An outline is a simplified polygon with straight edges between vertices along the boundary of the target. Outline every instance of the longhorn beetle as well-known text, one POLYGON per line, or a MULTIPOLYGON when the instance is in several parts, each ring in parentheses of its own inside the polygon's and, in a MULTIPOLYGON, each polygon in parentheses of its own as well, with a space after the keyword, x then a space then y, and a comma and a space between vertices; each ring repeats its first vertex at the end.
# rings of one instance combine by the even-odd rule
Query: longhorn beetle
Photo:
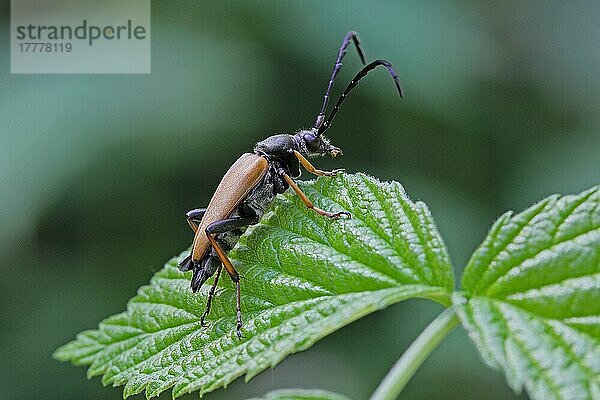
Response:
POLYGON ((378 59, 366 65, 364 52, 356 32, 350 31, 344 38, 336 59, 325 93, 320 111, 312 128, 299 130, 294 134, 278 134, 271 136, 256 144, 252 153, 246 153, 239 157, 224 175, 206 208, 190 210, 186 215, 188 223, 195 233, 191 254, 178 264, 182 271, 192 270, 191 290, 196 293, 207 279, 217 272, 209 292, 205 310, 201 317, 201 326, 210 311, 211 303, 222 268, 226 270, 236 287, 237 335, 241 338, 242 319, 240 295, 240 276, 225 252, 235 245, 241 234, 241 228, 257 223, 276 195, 282 193, 290 186, 307 206, 318 214, 329 218, 352 217, 347 211, 331 212, 316 207, 292 179, 300 176, 300 164, 309 172, 317 176, 334 176, 343 169, 324 171, 316 168, 308 161, 307 157, 330 155, 334 157, 343 151, 332 145, 324 135, 350 91, 371 71, 380 65, 386 69, 396 85, 399 95, 403 97, 400 81, 391 64, 387 60, 378 59), (352 40, 364 66, 350 82, 338 99, 329 115, 325 118, 326 110, 335 79, 342 67, 342 61, 352 40))

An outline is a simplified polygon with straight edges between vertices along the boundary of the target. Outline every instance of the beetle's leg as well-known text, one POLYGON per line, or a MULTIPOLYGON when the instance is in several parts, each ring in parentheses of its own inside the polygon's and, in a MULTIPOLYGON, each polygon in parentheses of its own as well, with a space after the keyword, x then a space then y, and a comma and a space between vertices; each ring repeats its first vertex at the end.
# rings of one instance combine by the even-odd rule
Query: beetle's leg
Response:
POLYGON ((202 219, 206 211, 206 208, 197 208, 199 209, 194 209, 187 212, 186 215, 187 222, 195 233, 197 232, 198 226, 202 219))
POLYGON ((211 244, 217 253, 226 270, 230 276, 236 287, 236 301, 237 323, 236 329, 237 331, 237 336, 241 339, 242 335, 241 333, 242 323, 240 291, 240 278, 235 268, 225 253, 219 245, 212 235, 208 234, 208 238, 211 244))
POLYGON ((247 217, 233 217, 223 220, 217 221, 207 226, 206 233, 211 245, 217 254, 223 265, 230 276, 236 287, 236 301, 237 323, 237 334, 238 338, 242 338, 241 330, 242 326, 241 301, 240 280, 239 274, 229 259, 226 254, 213 235, 230 231, 246 226, 255 222, 255 218, 247 217))
MULTIPOLYGON (((187 222, 194 232, 195 234, 199 224, 206 211, 206 208, 201 208, 197 209, 193 209, 186 213, 186 218, 187 222)), ((191 261, 191 255, 182 260, 178 265, 180 270, 184 272, 188 271, 194 268, 194 264, 192 260, 191 261)))
POLYGON ((316 168, 311 164, 309 160, 304 157, 301 153, 294 149, 293 152, 296 157, 302 165, 308 172, 313 174, 317 176, 335 176, 340 172, 344 172, 344 169, 335 169, 331 171, 324 171, 316 168))
POLYGON ((317 214, 331 218, 338 218, 344 216, 351 219, 351 214, 345 211, 334 213, 329 212, 321 209, 315 206, 312 202, 294 181, 286 173, 282 173, 283 177, 290 186, 297 194, 301 199, 307 208, 311 209, 317 213, 317 214))
POLYGON ((205 310, 202 315, 200 320, 201 324, 201 326, 205 326, 205 322, 204 321, 210 312, 212 300, 214 295, 215 295, 215 292, 220 275, 222 269, 222 265, 218 259, 217 260, 218 263, 219 261, 219 265, 215 276, 214 281, 210 289, 208 296, 205 310))

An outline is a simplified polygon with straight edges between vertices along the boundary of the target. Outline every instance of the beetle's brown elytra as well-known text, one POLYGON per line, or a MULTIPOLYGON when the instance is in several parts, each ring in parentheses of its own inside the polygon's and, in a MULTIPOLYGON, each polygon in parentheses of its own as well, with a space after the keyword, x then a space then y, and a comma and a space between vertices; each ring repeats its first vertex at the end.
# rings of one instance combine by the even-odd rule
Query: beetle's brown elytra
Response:
POLYGON ((241 340, 242 319, 239 275, 226 253, 236 244, 243 227, 257 223, 267 207, 277 195, 291 187, 307 207, 327 218, 351 217, 347 211, 331 212, 316 207, 293 180, 301 175, 300 164, 311 174, 319 176, 334 176, 343 170, 324 171, 316 168, 309 162, 308 157, 342 154, 342 150, 330 144, 324 134, 329 128, 340 107, 354 87, 371 71, 379 66, 384 67, 393 79, 399 95, 403 97, 400 81, 391 64, 387 60, 378 59, 364 66, 349 83, 334 105, 329 115, 325 118, 329 98, 336 77, 342 67, 342 62, 350 42, 354 43, 362 63, 366 64, 364 52, 357 34, 352 31, 346 34, 339 50, 320 110, 313 128, 300 130, 294 134, 279 134, 273 135, 256 144, 252 153, 245 153, 236 160, 223 177, 212 197, 207 208, 190 210, 186 215, 188 223, 195 234, 191 252, 179 265, 182 271, 192 270, 191 290, 196 293, 207 279, 216 273, 214 282, 209 291, 206 308, 201 317, 202 326, 209 313, 213 297, 223 266, 236 286, 237 334, 241 340))
POLYGON ((193 245, 192 258, 192 262, 200 262, 205 255, 210 245, 208 239, 206 228, 211 224, 229 217, 235 208, 261 180, 267 172, 269 165, 265 157, 251 153, 245 153, 235 161, 226 173, 215 191, 195 234, 193 245))

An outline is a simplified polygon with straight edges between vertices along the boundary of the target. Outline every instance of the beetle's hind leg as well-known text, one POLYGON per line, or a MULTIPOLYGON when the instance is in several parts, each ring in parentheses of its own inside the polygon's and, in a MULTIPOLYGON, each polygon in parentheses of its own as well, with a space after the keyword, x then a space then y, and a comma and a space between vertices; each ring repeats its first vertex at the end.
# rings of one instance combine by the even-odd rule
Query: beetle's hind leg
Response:
POLYGON ((221 272, 222 268, 222 264, 218 258, 210 257, 209 260, 213 260, 210 262, 216 262, 218 265, 216 273, 213 284, 211 286, 207 299, 206 307, 202 315, 200 320, 201 326, 205 327, 205 319, 208 315, 210 313, 212 300, 215 294, 215 292, 221 272))
MULTIPOLYGON (((202 286, 209 277, 216 273, 215 277, 208 294, 206 306, 200 320, 201 326, 205 326, 205 318, 209 315, 213 298, 215 294, 222 268, 222 264, 216 253, 206 255, 204 259, 198 263, 194 265, 194 269, 192 279, 190 284, 192 292, 196 293, 202 286)), ((222 243, 223 247, 229 249, 225 243, 222 243)))
POLYGON ((187 212, 186 215, 186 219, 188 223, 194 232, 195 233, 197 232, 198 226, 206 212, 206 208, 197 208, 199 209, 194 209, 187 212))
POLYGON ((233 217, 218 221, 217 221, 207 226, 206 233, 212 247, 236 286, 236 304, 237 324, 236 328, 238 338, 242 338, 241 329, 243 325, 242 321, 241 304, 240 278, 238 273, 221 246, 213 235, 229 232, 251 224, 255 222, 256 218, 250 217, 233 217))
MULTIPOLYGON (((186 213, 186 218, 187 222, 195 233, 197 232, 198 226, 202 219, 206 211, 206 208, 200 208, 191 210, 186 213)), ((191 259, 191 254, 183 260, 178 264, 180 270, 184 272, 194 269, 195 265, 191 259)))

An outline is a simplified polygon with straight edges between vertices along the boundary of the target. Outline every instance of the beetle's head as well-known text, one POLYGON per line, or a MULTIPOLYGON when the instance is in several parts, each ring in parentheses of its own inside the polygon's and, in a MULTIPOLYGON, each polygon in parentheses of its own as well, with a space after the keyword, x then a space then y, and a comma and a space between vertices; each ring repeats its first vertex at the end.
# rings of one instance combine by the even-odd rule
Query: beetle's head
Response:
POLYGON ((316 128, 312 128, 308 130, 301 130, 294 135, 294 139, 297 149, 302 155, 310 157, 315 156, 323 156, 328 154, 334 157, 338 155, 342 155, 342 150, 339 148, 330 144, 329 140, 323 135, 319 135, 316 128))

